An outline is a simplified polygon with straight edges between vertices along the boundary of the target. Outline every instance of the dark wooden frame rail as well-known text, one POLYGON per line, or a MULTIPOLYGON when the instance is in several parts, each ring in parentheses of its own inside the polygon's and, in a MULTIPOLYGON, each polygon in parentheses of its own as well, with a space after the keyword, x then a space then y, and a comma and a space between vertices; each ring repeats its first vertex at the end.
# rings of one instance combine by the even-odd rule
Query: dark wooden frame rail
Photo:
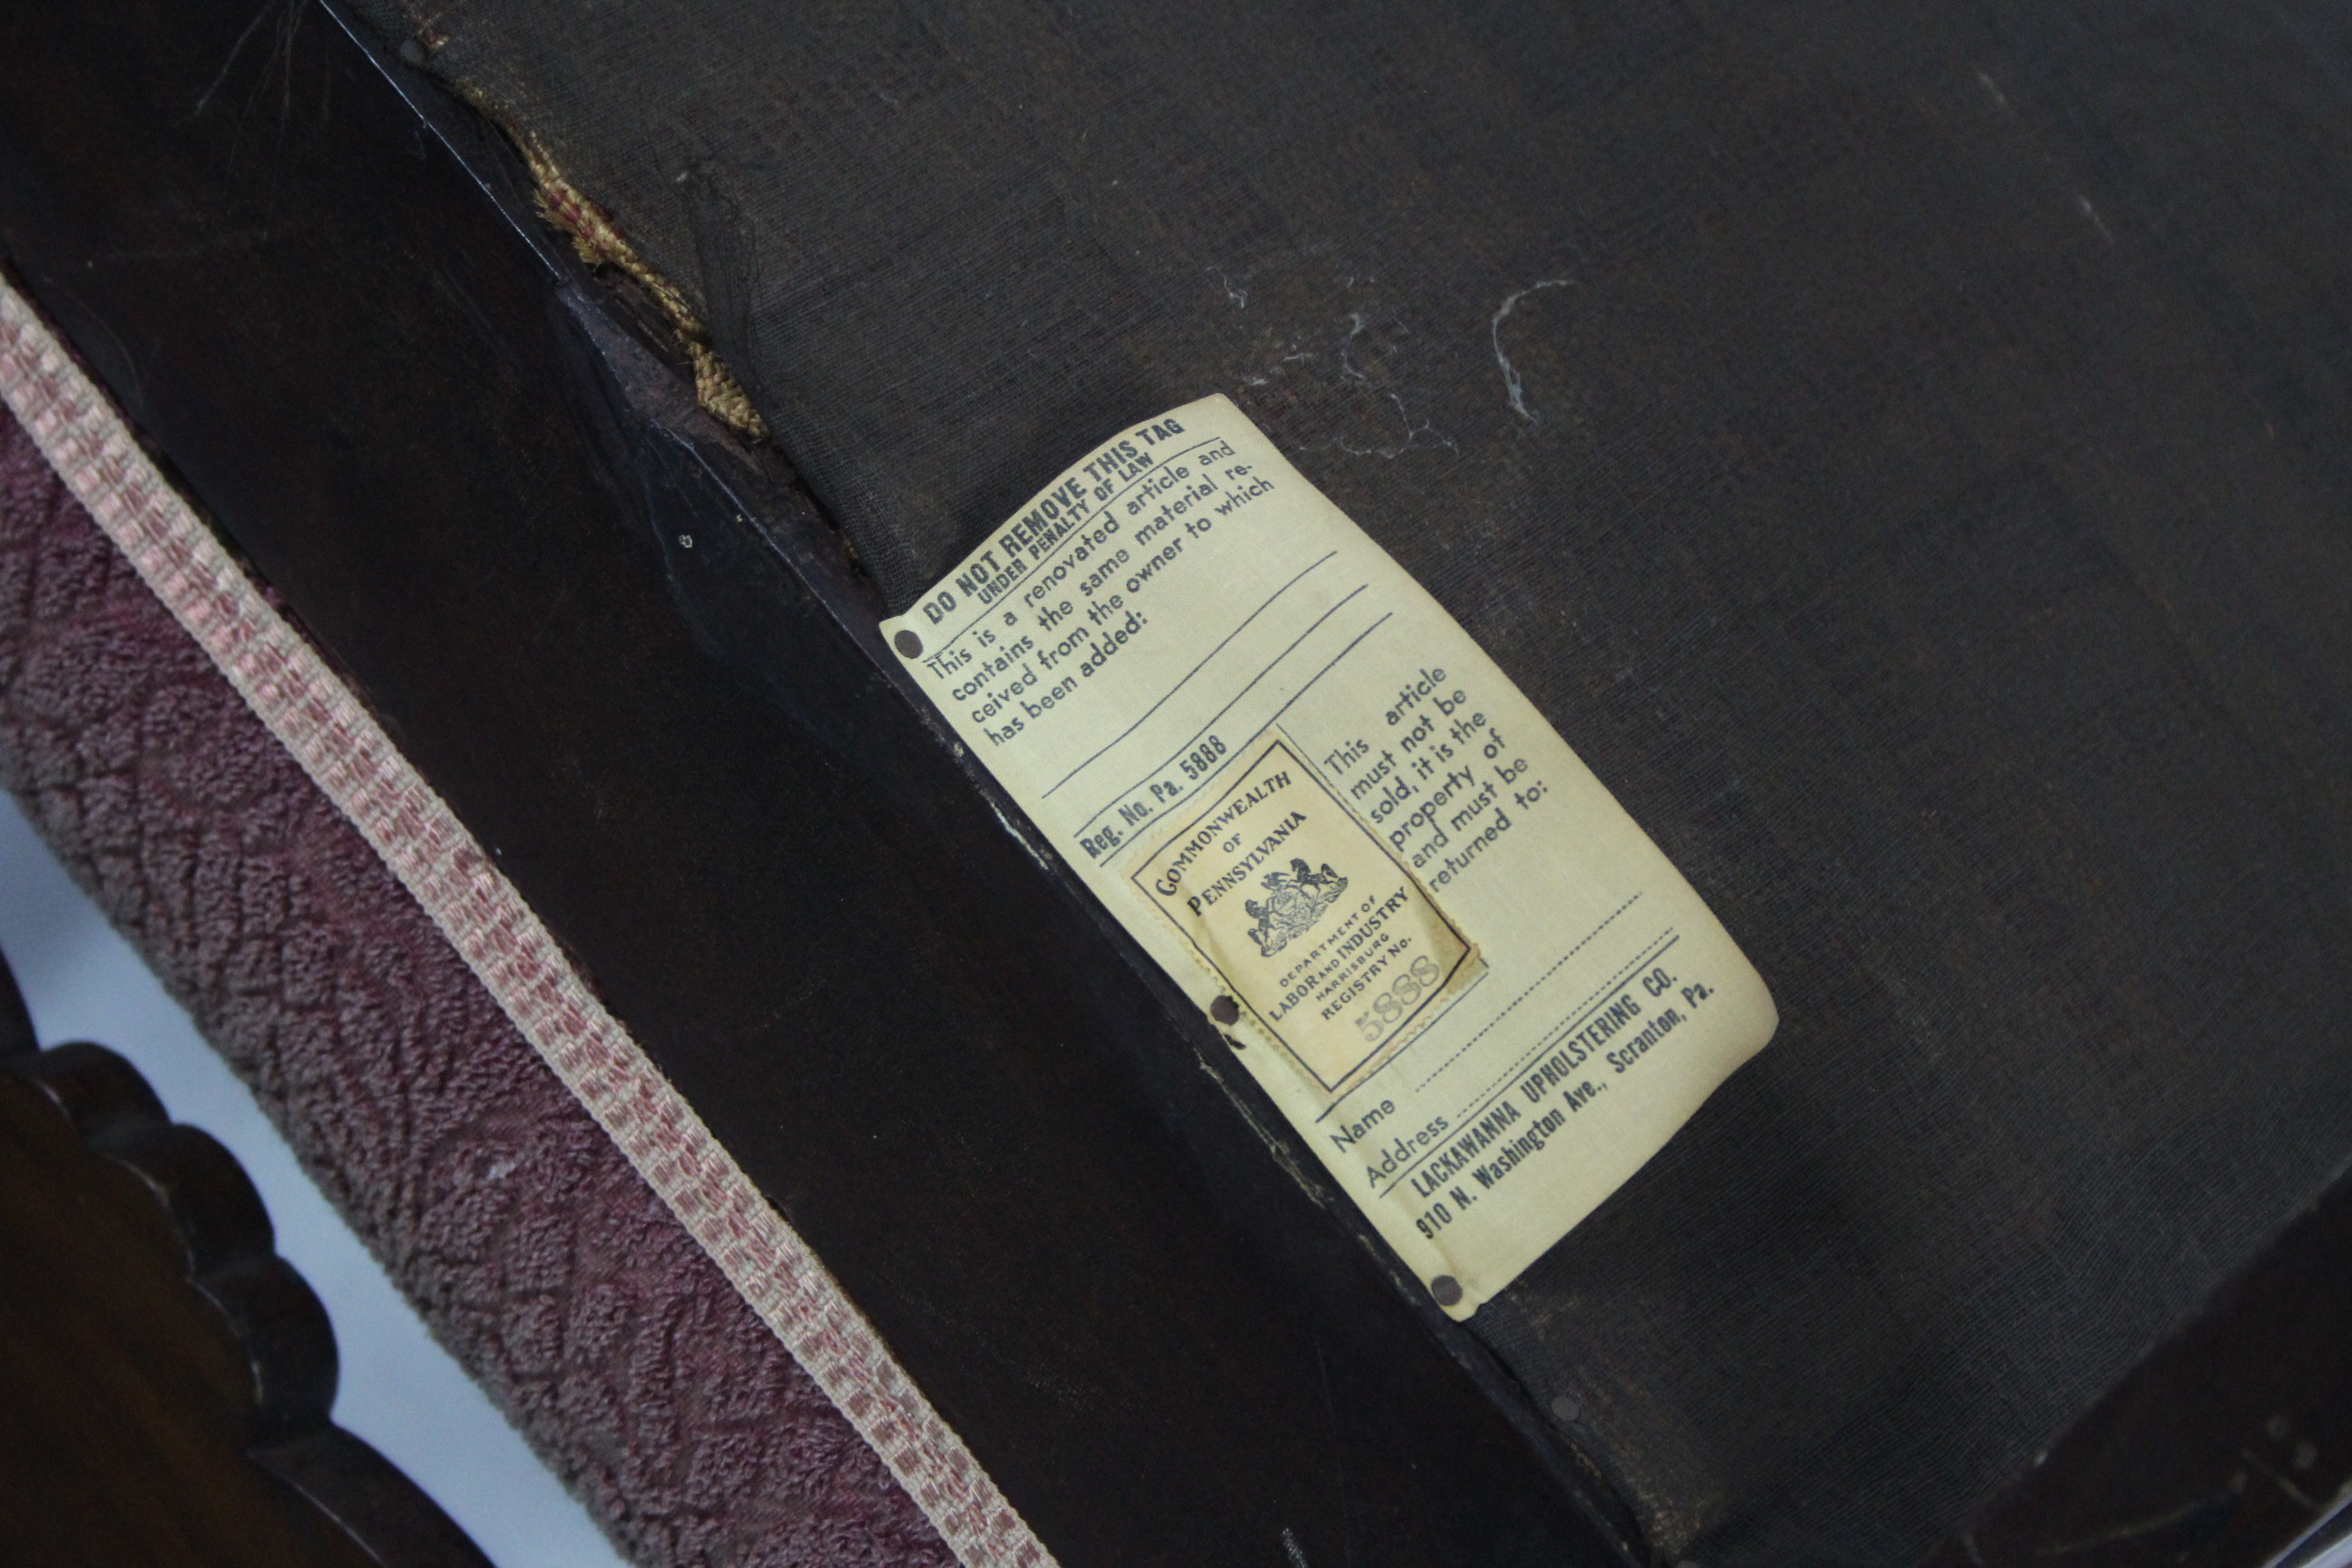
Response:
MULTIPOLYGON (((253 13, 215 0, 157 8, 21 7, 0 32, 0 244, 17 277, 583 963, 652 1055, 828 1265, 1047 1544, 1070 1563, 1260 1562, 1289 1531, 1315 1564, 1641 1563, 1648 1552, 1599 1470, 1562 1445, 1493 1359, 1398 1278, 1217 1043, 1076 893, 998 829, 994 785, 950 755, 872 647, 875 607, 826 522, 772 452, 746 448, 699 413, 665 332, 626 285, 592 276, 532 213, 528 176, 490 129, 325 5, 276 40, 267 122, 166 113, 198 98, 253 13), (892 1052, 861 1056, 796 1026, 795 954, 821 951, 850 967, 827 1000, 887 1019, 892 1052), (1035 971, 1014 938, 1127 960, 1035 971), (959 1194, 987 1192, 995 1229, 976 1234, 959 1194)), ((1941 1563, 2261 1564, 2306 1532, 2352 1471, 2352 1192, 2341 1187, 1942 1552, 1941 1563)))

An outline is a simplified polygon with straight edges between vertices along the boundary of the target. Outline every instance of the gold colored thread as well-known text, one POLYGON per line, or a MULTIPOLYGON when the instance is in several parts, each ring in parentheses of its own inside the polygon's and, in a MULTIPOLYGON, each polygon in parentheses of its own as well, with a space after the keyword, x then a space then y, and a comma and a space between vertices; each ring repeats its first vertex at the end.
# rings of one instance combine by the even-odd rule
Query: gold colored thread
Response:
POLYGON ((660 306, 694 369, 697 400, 704 409, 748 438, 763 441, 769 432, 740 384, 718 355, 707 330, 683 294, 640 257, 602 208, 570 182, 536 136, 509 126, 509 133, 524 158, 537 187, 537 204, 542 217, 571 238, 576 252, 589 267, 611 266, 641 285, 660 306))

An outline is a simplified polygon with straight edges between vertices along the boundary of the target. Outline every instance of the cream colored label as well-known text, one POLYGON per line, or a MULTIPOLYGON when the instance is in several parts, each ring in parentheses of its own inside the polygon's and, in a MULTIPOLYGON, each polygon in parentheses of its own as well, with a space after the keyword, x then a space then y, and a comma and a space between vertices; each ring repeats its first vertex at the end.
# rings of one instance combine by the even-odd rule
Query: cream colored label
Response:
POLYGON ((1778 1019, 1768 990, 1711 912, 1539 713, 1437 603, 1288 463, 1227 398, 1214 395, 1139 426, 1087 455, 884 632, 926 692, 1096 895, 1222 1029, 1259 1083, 1444 1308, 1466 1318, 1638 1170, 1730 1071, 1769 1041, 1778 1019))
POLYGON ((1227 994, 1324 1092, 1337 1094, 1367 1075, 1440 1016, 1482 971, 1474 950, 1392 850, 1336 796, 1279 732, 1228 784, 1138 860, 1128 879, 1147 894, 1228 987, 1227 994))

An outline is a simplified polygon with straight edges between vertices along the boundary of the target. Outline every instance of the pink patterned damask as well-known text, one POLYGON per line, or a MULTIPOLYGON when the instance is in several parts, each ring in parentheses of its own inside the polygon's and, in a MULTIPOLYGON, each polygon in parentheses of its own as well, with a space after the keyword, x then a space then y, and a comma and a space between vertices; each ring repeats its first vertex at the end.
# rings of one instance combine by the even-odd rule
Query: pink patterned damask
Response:
POLYGON ((147 461, 119 418, 18 296, 1 284, 0 449, 0 782, 257 1096, 308 1168, 450 1350, 639 1563, 1051 1567, 1051 1558, 823 1268, 574 973, 530 910, 375 723, 147 461))

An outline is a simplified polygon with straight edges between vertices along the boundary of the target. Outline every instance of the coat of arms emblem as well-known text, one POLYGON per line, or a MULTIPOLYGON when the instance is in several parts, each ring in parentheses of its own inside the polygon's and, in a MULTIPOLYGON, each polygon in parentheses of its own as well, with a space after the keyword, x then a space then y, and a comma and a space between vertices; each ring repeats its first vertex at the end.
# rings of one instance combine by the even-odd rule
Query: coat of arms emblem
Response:
POLYGON ((1336 873, 1328 863, 1315 870, 1302 858, 1292 858, 1289 871, 1269 872, 1262 880, 1270 895, 1265 901, 1245 900, 1245 910, 1255 922, 1248 933, 1257 942, 1260 957, 1270 957, 1281 951, 1291 939, 1310 930, 1346 890, 1349 879, 1336 873))

